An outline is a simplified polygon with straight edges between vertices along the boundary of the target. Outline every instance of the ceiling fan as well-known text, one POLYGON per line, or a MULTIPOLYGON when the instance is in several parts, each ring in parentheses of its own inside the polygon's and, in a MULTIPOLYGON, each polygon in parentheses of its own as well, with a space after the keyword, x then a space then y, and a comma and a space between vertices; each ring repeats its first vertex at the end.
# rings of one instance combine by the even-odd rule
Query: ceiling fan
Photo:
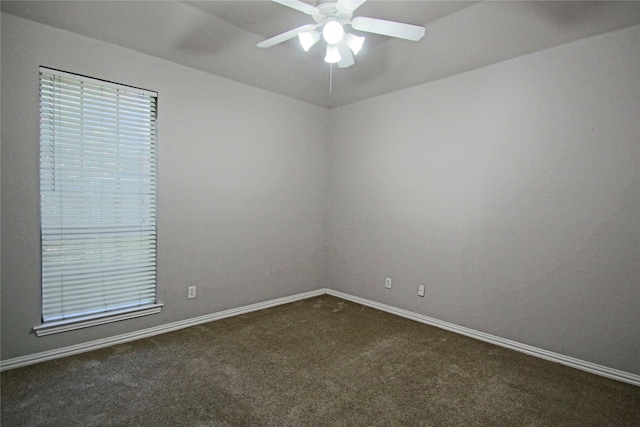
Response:
POLYGON ((355 30, 399 38, 412 41, 419 41, 424 35, 425 31, 424 27, 403 23, 359 16, 352 17, 353 12, 367 0, 338 0, 313 6, 300 0, 270 0, 276 3, 289 7, 312 16, 316 23, 304 25, 275 36, 257 44, 261 48, 267 48, 291 39, 297 36, 304 50, 308 51, 320 38, 320 27, 323 38, 327 44, 326 54, 324 60, 330 64, 337 63, 339 68, 347 68, 354 64, 353 55, 357 55, 361 48, 365 38, 354 34, 345 32, 345 25, 349 25, 355 30))

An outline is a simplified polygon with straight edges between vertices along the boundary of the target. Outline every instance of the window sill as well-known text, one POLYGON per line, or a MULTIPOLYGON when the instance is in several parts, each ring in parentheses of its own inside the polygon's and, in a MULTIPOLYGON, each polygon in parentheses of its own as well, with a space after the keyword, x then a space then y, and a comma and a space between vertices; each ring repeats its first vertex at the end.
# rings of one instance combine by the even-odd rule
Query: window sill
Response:
POLYGON ((118 310, 110 313, 91 316, 87 316, 78 318, 44 323, 33 328, 37 336, 43 336, 105 324, 153 314, 160 312, 163 304, 152 304, 145 306, 122 310, 118 310))

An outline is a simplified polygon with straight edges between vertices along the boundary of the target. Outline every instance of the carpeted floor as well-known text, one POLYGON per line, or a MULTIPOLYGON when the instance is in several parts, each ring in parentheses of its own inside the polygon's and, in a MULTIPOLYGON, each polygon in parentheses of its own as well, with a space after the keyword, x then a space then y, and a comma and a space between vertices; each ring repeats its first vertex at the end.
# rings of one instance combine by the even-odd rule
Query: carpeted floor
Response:
POLYGON ((640 426, 640 388, 559 365, 329 296, 323 296, 74 356, 1 373, 1 419, 3 427, 24 426, 447 426, 472 425, 597 426, 640 426))

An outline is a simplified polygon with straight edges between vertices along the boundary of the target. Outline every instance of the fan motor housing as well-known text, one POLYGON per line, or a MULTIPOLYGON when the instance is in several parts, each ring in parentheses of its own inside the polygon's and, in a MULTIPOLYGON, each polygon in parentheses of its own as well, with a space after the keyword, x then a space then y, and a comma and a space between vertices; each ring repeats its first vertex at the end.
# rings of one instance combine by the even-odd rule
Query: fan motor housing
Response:
POLYGON ((344 13, 339 11, 334 2, 330 2, 328 3, 324 3, 317 6, 318 13, 314 13, 312 16, 315 21, 320 24, 324 23, 328 18, 333 18, 337 20, 341 23, 344 23, 351 20, 352 13, 344 13))

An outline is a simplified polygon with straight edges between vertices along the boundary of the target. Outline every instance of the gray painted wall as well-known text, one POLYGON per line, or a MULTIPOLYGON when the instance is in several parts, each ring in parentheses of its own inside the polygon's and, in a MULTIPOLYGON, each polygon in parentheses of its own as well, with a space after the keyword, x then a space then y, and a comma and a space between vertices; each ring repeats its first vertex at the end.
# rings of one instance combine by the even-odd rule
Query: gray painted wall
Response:
POLYGON ((328 287, 537 347, 640 375, 640 54, 640 26, 500 63, 444 80, 331 110, 330 117, 334 130, 330 150, 330 229, 328 287), (426 285, 426 297, 417 297, 418 284, 426 285), (385 276, 392 277, 392 290, 383 289, 385 276))
POLYGON ((2 19, 2 201, 2 281, 1 332, 2 360, 110 336, 324 287, 325 275, 327 136, 325 129, 328 110, 222 79, 159 59, 3 14, 2 19), (159 91, 158 278, 159 300, 166 305, 160 314, 46 337, 36 337, 30 329, 40 323, 40 277, 38 163, 38 65, 50 67, 159 91), (197 285, 198 297, 194 300, 187 299, 187 285, 197 285))

